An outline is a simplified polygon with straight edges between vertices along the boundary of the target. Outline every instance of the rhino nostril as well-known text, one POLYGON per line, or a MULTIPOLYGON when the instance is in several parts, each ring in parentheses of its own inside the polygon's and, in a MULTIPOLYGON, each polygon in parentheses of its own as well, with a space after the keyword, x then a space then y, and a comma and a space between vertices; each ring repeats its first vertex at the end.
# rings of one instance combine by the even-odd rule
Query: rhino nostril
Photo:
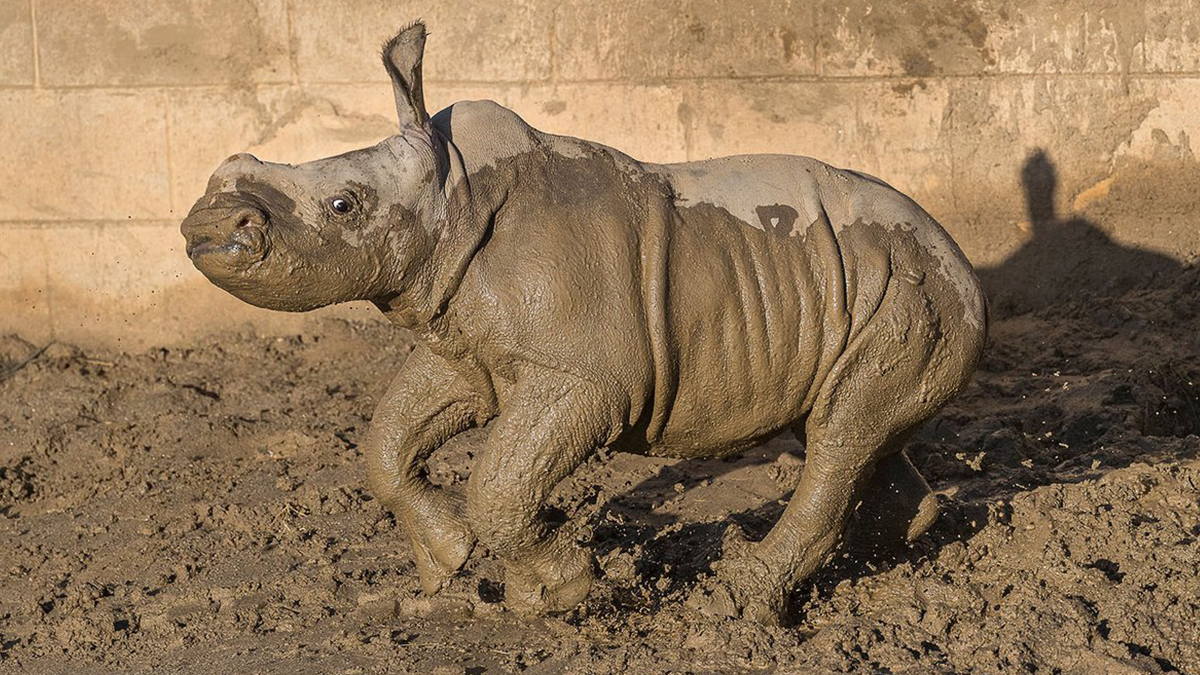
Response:
POLYGON ((237 229, 249 227, 260 227, 266 224, 267 218, 266 214, 259 209, 251 207, 247 207, 239 216, 236 220, 237 229))

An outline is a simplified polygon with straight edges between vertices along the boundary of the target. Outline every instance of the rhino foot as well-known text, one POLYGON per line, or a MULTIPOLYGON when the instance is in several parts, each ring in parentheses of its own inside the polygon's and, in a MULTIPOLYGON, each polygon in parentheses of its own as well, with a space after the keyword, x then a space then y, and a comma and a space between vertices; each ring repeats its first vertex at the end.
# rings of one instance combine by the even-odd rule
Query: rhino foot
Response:
POLYGON ((784 613, 784 589, 780 574, 775 573, 767 562, 755 554, 753 545, 738 526, 732 524, 725 532, 722 559, 714 564, 715 576, 708 579, 693 591, 686 603, 688 607, 709 618, 739 618, 770 626, 781 625, 784 613))
POLYGON ((447 543, 443 542, 436 547, 413 540, 414 558, 422 592, 428 595, 436 595, 466 562, 474 546, 474 538, 447 543))
POLYGON ((561 560, 539 566, 537 570, 518 570, 513 566, 507 566, 506 573, 505 598, 510 609, 523 615, 539 615, 565 612, 579 605, 587 596, 595 578, 590 556, 584 554, 579 556, 573 556, 574 560, 561 560))
POLYGON ((919 503, 915 514, 909 524, 905 534, 906 543, 911 544, 928 531, 937 520, 940 509, 937 499, 933 494, 926 494, 919 503))
POLYGON ((413 555, 422 591, 427 595, 436 595, 466 562, 476 543, 475 535, 463 519, 445 515, 434 525, 425 523, 410 530, 413 555))

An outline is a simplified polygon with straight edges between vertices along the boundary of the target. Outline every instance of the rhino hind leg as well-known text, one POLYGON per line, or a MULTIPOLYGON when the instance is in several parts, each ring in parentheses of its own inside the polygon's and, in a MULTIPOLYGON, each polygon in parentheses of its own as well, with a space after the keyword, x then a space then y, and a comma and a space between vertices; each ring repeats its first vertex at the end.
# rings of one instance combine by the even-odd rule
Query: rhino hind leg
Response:
POLYGON ((521 614, 543 614, 569 610, 584 600, 594 579, 592 554, 577 543, 572 528, 552 524, 543 517, 544 504, 557 483, 567 476, 611 436, 606 420, 614 419, 603 409, 602 398, 588 385, 576 382, 564 382, 560 372, 524 384, 492 426, 486 446, 476 461, 468 487, 467 510, 471 525, 482 544, 502 561, 505 567, 505 600, 509 608, 521 614))
POLYGON ((937 519, 939 508, 937 500, 928 485, 903 451, 881 459, 876 465, 874 473, 862 493, 862 502, 854 514, 848 537, 847 547, 852 553, 870 556, 893 551, 916 540, 926 532, 937 519))
MULTIPOLYGON (((714 565, 716 576, 692 595, 692 604, 706 613, 739 616, 769 624, 782 620, 786 599, 794 585, 822 566, 841 539, 856 505, 867 493, 876 469, 882 467, 884 476, 895 475, 904 442, 965 384, 977 361, 983 338, 968 332, 942 332, 936 303, 918 288, 893 278, 881 307, 846 348, 823 383, 803 429, 807 438, 806 461, 798 486, 778 522, 762 541, 750 544, 736 532, 731 533, 723 559, 714 565)), ((890 525, 916 535, 932 521, 931 503, 922 494, 911 514, 892 514, 890 525)), ((901 475, 910 484, 913 475, 901 475)))

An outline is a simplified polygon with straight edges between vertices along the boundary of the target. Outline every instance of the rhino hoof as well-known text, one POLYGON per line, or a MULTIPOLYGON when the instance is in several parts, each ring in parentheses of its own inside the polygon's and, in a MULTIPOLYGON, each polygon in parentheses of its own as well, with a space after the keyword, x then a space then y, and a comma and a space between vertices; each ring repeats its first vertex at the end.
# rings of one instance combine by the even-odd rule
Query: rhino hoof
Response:
POLYGON ((507 572, 505 596, 508 607, 519 614, 530 615, 540 615, 566 612, 578 606, 587 596, 595 579, 590 560, 559 583, 548 584, 534 574, 526 573, 513 573, 511 566, 507 572))
POLYGON ((757 593, 741 589, 729 582, 716 578, 696 589, 687 600, 686 606, 710 619, 741 619, 755 622, 767 626, 777 626, 781 624, 783 615, 782 593, 757 593))
POLYGON ((713 565, 715 574, 693 592, 685 604, 709 618, 739 618, 771 626, 780 625, 784 610, 784 595, 778 575, 772 573, 772 568, 754 553, 755 545, 748 540, 740 527, 732 524, 725 532, 722 545, 723 557, 713 565))
POLYGON ((466 562, 474 546, 475 538, 468 534, 451 538, 436 544, 427 543, 413 538, 414 559, 422 592, 430 596, 437 594, 466 562))

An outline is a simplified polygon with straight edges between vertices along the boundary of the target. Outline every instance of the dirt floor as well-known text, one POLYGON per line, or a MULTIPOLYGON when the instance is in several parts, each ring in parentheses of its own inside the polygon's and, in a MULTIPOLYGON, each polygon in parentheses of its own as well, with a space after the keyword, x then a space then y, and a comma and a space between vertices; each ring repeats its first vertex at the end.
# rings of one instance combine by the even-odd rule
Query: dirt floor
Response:
MULTIPOLYGON (((596 550, 603 577, 582 608, 566 616, 527 623, 502 610, 503 580, 498 562, 480 549, 454 584, 438 598, 421 598, 405 537, 367 492, 360 445, 375 402, 411 347, 405 335, 382 325, 331 322, 315 333, 277 339, 233 334, 185 349, 158 349, 132 354, 29 344, 14 335, 0 344, 0 672, 309 673, 630 673, 1200 673, 1200 270, 1191 268, 1119 297, 1080 300, 995 322, 989 352, 973 386, 922 431, 909 453, 939 494, 944 513, 933 530, 908 550, 870 556, 847 551, 795 593, 790 627, 778 629, 704 619, 685 608, 686 593, 709 571, 730 522, 759 537, 779 513, 803 463, 803 449, 789 436, 727 461, 677 462, 622 455, 594 459, 560 487, 553 501, 558 510, 580 515, 579 536, 596 550)), ((459 485, 468 474, 475 432, 441 451, 430 464, 437 482, 459 485)))

